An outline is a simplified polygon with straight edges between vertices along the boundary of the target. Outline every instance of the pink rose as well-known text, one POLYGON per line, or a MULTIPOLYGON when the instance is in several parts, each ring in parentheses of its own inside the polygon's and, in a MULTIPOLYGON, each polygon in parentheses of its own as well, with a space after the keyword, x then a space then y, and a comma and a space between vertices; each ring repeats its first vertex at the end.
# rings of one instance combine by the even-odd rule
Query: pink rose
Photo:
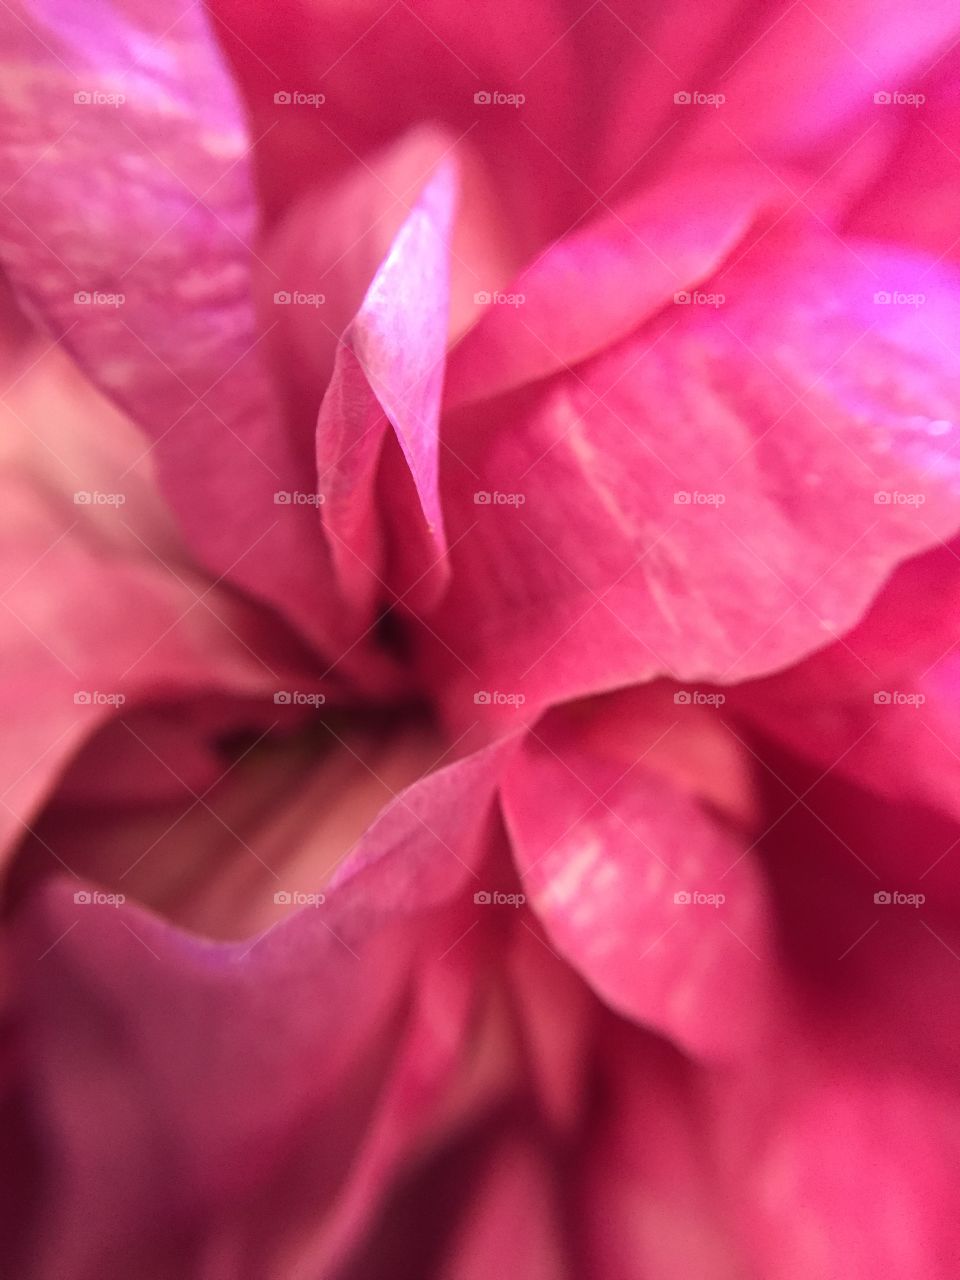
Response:
POLYGON ((201 1279, 719 1280, 952 1279, 958 1267, 960 848, 960 453, 959 16, 946 7, 778 4, 769 7, 450 4, 112 0, 86 9, 56 0, 10 0, 0 11, 5 99, 0 114, 0 350, 4 443, 2 828, 8 895, 3 937, 4 1258, 22 1280, 201 1279))

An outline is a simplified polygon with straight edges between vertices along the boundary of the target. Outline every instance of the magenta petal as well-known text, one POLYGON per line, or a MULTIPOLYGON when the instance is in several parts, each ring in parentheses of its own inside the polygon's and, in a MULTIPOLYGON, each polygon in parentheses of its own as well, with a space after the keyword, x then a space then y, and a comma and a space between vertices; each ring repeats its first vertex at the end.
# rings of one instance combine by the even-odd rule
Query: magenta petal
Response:
MULTIPOLYGON (((391 427, 415 491, 395 500, 400 506, 398 541, 408 553, 412 586, 444 559, 446 547, 438 488, 438 422, 449 312, 449 247, 456 191, 456 173, 451 163, 440 165, 398 233, 357 314, 343 335, 332 379, 321 408, 317 430, 318 485, 325 500, 321 511, 341 592, 354 605, 365 611, 386 585, 386 534, 377 479, 391 427)), ((444 585, 446 567, 431 576, 433 595, 444 585)), ((405 477, 395 473, 395 485, 403 485, 405 477)))
POLYGON ((847 230, 854 234, 907 244, 929 253, 936 259, 958 260, 960 253, 954 210, 960 198, 960 166, 955 162, 960 142, 960 54, 954 45, 949 56, 931 65, 931 71, 912 91, 923 93, 922 111, 914 108, 900 124, 889 159, 848 219, 847 230))
POLYGON ((451 353, 446 400, 451 407, 492 396, 582 361, 635 330, 677 295, 698 285, 715 270, 765 209, 783 201, 783 192, 763 172, 740 165, 719 172, 687 170, 664 179, 548 247, 502 293, 518 301, 489 306, 487 313, 451 353))
POLYGON ((309 456, 297 457, 283 433, 261 363, 250 286, 250 246, 257 215, 249 162, 251 139, 201 6, 185 1, 159 7, 141 0, 118 0, 83 14, 54 0, 16 0, 1 16, 4 76, 21 87, 0 113, 0 182, 8 189, 0 215, 0 254, 18 290, 99 386, 126 410, 150 438, 166 493, 205 565, 263 597, 315 635, 325 634, 318 606, 322 548, 309 507, 274 504, 275 492, 314 488, 309 456))
POLYGON ((639 765, 624 770, 581 749, 573 732, 547 733, 546 739, 535 733, 503 783, 503 808, 526 893, 556 949, 616 1011, 676 1040, 684 1049, 708 1056, 746 1053, 768 1013, 768 955, 765 897, 746 847, 692 795, 639 765))
MULTIPOLYGON (((858 626, 809 658, 761 681, 749 681, 729 691, 730 710, 753 723, 772 741, 778 741, 820 768, 855 780, 883 802, 912 801, 960 818, 960 661, 954 649, 960 620, 960 546, 948 544, 902 564, 885 585, 858 626)), ((914 861, 914 848, 901 850, 904 870, 914 861)))
POLYGON ((960 387, 953 346, 960 317, 960 292, 950 271, 858 243, 772 234, 727 273, 704 286, 706 300, 675 306, 629 340, 572 372, 460 416, 449 425, 444 492, 454 574, 438 631, 470 671, 448 704, 469 708, 471 688, 524 696, 526 712, 558 698, 593 692, 665 673, 686 680, 736 681, 792 662, 854 624, 896 563, 954 533, 960 520, 960 461, 956 448, 960 387))

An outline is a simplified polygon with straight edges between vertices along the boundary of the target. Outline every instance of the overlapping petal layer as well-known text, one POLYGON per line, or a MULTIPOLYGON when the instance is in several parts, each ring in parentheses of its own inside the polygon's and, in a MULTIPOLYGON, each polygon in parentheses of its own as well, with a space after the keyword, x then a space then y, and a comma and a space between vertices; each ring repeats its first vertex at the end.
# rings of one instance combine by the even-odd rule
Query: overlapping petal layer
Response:
POLYGON ((276 492, 314 491, 311 442, 284 436, 262 362, 250 284, 250 263, 257 216, 250 162, 252 139, 201 8, 184 0, 162 8, 140 0, 120 0, 83 16, 54 0, 19 0, 7 17, 3 59, 5 74, 18 87, 0 114, 0 176, 6 192, 0 215, 0 255, 20 293, 96 385, 125 409, 150 440, 165 491, 204 566, 266 600, 313 638, 328 645, 336 625, 323 592, 327 571, 312 509, 273 501, 276 492))
POLYGON ((956 280, 922 260, 822 236, 795 236, 780 230, 710 281, 690 303, 670 307, 626 341, 565 375, 456 417, 446 432, 444 488, 453 577, 442 615, 442 635, 459 660, 446 695, 453 714, 462 714, 471 687, 525 697, 525 709, 665 673, 686 680, 736 680, 783 667, 854 624, 897 563, 956 531, 959 476, 955 449, 960 382, 953 344, 958 320, 956 280))

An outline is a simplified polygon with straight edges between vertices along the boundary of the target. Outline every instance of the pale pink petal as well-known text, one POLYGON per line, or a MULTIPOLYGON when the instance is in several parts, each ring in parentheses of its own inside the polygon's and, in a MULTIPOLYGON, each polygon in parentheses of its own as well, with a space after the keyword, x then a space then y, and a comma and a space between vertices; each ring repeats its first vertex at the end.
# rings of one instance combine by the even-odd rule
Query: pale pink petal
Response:
POLYGON ((448 157, 454 158, 462 180, 450 243, 450 334, 455 336, 475 322, 478 314, 475 293, 503 285, 520 264, 512 257, 497 194, 470 142, 433 125, 418 128, 349 169, 337 182, 321 181, 293 204, 267 238, 255 267, 255 283, 270 347, 291 413, 313 417, 331 377, 341 335, 355 316, 372 281, 433 171, 448 157))
POLYGON ((429 576, 433 596, 445 582, 445 542, 438 487, 438 422, 449 312, 449 246, 456 189, 456 172, 448 161, 436 169, 368 289, 359 311, 343 335, 331 383, 324 397, 317 428, 317 480, 323 497, 322 516, 340 591, 364 615, 384 593, 389 534, 407 554, 412 586, 429 576), (392 445, 398 444, 409 473, 404 477, 394 466, 392 499, 407 515, 398 531, 385 522, 378 474, 392 445), (414 493, 398 499, 396 487, 412 481, 414 493))
MULTIPOLYGON (((79 746, 122 709, 128 713, 145 701, 203 696, 257 701, 273 710, 273 692, 305 677, 296 646, 284 644, 283 630, 271 628, 249 606, 223 592, 189 562, 149 473, 138 462, 142 443, 128 422, 88 385, 61 351, 38 339, 4 366, 5 398, 0 466, 5 482, 0 595, 5 667, 0 714, 6 727, 0 753, 0 843, 5 848, 22 838, 49 789, 79 746)), ((184 757, 178 765, 188 775, 195 765, 184 757)), ((245 717, 256 724, 258 712, 245 717)))
POLYGON ((251 245, 257 214, 248 158, 253 143, 200 6, 186 0, 160 7, 141 0, 115 0, 101 10, 80 14, 54 0, 18 0, 4 15, 3 75, 19 87, 0 115, 0 179, 6 191, 0 222, 0 253, 18 290, 97 385, 123 407, 150 439, 163 485, 190 540, 207 567, 266 599, 314 637, 326 638, 333 623, 323 609, 323 550, 310 507, 275 504, 276 492, 315 489, 307 435, 297 446, 282 430, 262 364, 250 287, 251 245))

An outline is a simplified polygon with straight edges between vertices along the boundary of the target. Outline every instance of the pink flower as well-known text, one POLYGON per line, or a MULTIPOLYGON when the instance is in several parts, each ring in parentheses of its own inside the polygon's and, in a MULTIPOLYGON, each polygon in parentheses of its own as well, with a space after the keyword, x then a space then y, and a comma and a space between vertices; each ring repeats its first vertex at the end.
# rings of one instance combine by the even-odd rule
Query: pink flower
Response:
POLYGON ((8 887, 3 939, 5 1256, 17 1277, 252 1277, 794 1280, 956 1275, 960 928, 957 659, 960 606, 958 18, 949 10, 841 3, 714 6, 411 4, 116 0, 87 12, 54 0, 12 0, 3 7, 0 235, 4 442, 2 840, 8 887))

